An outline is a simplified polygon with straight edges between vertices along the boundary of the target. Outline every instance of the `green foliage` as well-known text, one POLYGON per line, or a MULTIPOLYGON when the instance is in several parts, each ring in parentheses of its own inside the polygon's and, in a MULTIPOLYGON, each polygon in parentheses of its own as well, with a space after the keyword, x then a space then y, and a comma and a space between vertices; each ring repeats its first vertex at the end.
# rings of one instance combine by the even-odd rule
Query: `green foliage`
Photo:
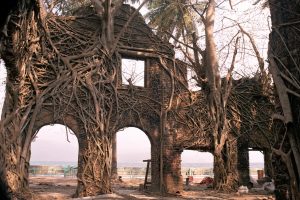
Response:
POLYGON ((46 8, 49 12, 51 12, 57 15, 70 15, 72 14, 74 10, 78 9, 80 7, 86 6, 91 4, 90 0, 75 0, 77 1, 71 0, 44 0, 46 8))
POLYGON ((153 28, 157 30, 157 35, 166 40, 170 40, 170 33, 177 39, 183 36, 185 40, 191 40, 191 34, 197 29, 195 22, 199 16, 195 11, 195 9, 201 12, 204 8, 205 3, 203 2, 195 4, 190 0, 178 0, 174 1, 170 0, 152 0, 148 5, 149 11, 146 16, 149 20, 149 25, 153 28))
MULTIPOLYGON (((91 6, 91 1, 89 0, 48 0, 44 0, 47 10, 57 15, 72 15, 78 8, 86 6, 91 6)), ((139 0, 123 0, 124 3, 138 3, 141 1, 139 0)), ((113 0, 113 2, 118 1, 120 0, 113 0)))

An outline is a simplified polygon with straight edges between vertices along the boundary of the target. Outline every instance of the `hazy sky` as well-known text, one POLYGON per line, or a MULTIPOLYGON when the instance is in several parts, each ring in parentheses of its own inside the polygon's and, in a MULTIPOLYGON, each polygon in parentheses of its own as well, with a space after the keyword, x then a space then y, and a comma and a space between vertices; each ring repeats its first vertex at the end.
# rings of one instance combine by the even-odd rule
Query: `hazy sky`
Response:
POLYGON ((77 136, 73 135, 70 129, 66 129, 65 125, 56 124, 54 125, 50 125, 42 127, 38 132, 37 136, 31 144, 31 161, 58 161, 73 162, 78 160, 78 145, 77 136))

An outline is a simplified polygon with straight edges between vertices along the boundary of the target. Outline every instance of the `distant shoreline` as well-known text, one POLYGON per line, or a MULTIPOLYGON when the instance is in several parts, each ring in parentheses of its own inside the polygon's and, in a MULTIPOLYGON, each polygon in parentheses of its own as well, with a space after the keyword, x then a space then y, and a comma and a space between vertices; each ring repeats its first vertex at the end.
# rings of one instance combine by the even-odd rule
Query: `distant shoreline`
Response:
MULTIPOLYGON (((31 160, 30 165, 37 165, 56 166, 63 166, 65 167, 70 166, 77 167, 77 162, 73 161, 32 161, 31 160)), ((182 163, 182 167, 187 168, 213 168, 213 163, 182 163)), ((146 163, 141 162, 139 163, 131 163, 127 162, 129 163, 118 163, 118 168, 129 167, 135 167, 142 168, 146 167, 146 163)), ((251 163, 250 168, 262 168, 264 167, 264 163, 251 163)))

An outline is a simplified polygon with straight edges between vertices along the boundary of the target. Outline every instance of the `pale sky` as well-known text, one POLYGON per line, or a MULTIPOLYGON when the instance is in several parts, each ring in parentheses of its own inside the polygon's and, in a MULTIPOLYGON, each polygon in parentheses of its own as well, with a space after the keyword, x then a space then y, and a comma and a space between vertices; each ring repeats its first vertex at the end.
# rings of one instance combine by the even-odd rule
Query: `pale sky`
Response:
POLYGON ((56 124, 54 125, 50 125, 42 127, 38 132, 37 136, 31 144, 31 161, 54 161, 75 162, 78 160, 78 142, 77 138, 70 129, 66 129, 65 125, 56 124))
POLYGON ((138 163, 143 161, 141 160, 151 159, 151 146, 150 141, 146 134, 138 128, 130 127, 117 132, 117 159, 118 163, 138 163))
POLYGON ((144 87, 144 79, 145 75, 144 74, 145 62, 144 60, 140 60, 132 59, 122 58, 122 62, 121 66, 122 70, 122 84, 128 85, 129 84, 128 80, 131 79, 131 83, 135 86, 139 86, 144 87))

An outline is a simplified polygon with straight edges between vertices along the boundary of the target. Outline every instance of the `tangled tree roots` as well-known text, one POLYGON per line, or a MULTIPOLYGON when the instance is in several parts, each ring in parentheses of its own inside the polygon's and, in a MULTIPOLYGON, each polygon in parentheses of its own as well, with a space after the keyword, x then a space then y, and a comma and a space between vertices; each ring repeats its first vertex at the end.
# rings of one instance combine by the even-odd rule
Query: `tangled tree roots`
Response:
MULTIPOLYGON (((125 116, 132 121, 138 121, 143 127, 142 117, 146 115, 151 123, 161 125, 161 136, 165 130, 163 122, 171 119, 178 123, 169 130, 176 128, 180 131, 191 130, 188 134, 178 137, 174 143, 181 148, 204 145, 212 151, 212 125, 208 115, 207 100, 201 91, 197 94, 188 92, 188 97, 182 97, 184 80, 180 80, 173 58, 170 59, 172 52, 169 47, 163 43, 159 44, 157 49, 150 48, 141 53, 155 57, 155 73, 151 74, 151 97, 144 94, 150 91, 136 91, 129 87, 119 90, 117 80, 121 59, 118 50, 128 52, 145 50, 144 46, 155 41, 149 29, 138 28, 147 25, 138 22, 130 27, 134 33, 145 32, 143 36, 148 35, 136 47, 129 46, 136 42, 131 33, 124 33, 120 40, 128 49, 118 49, 112 52, 103 43, 100 17, 93 14, 87 14, 80 16, 59 17, 50 15, 44 18, 32 11, 21 15, 13 15, 8 27, 12 36, 7 39, 2 55, 5 60, 9 75, 4 113, 5 120, 0 121, 0 140, 6 142, 0 147, 1 153, 0 162, 5 167, 0 167, 3 173, 11 192, 25 191, 28 186, 29 149, 36 130, 35 124, 42 109, 52 110, 53 116, 53 121, 59 120, 64 122, 67 116, 71 116, 79 125, 81 129, 80 137, 84 137, 80 147, 78 175, 78 184, 76 196, 82 197, 111 192, 110 178, 111 174, 112 140, 112 135, 122 126, 120 118, 125 116), (170 82, 170 86, 161 85, 161 76, 170 82), (167 91, 163 95, 162 102, 158 101, 161 89, 167 91), (160 74, 158 67, 161 67, 167 75, 160 74), (186 103, 185 98, 190 98, 192 103, 186 103), (165 67, 170 64, 171 68, 165 67), (130 42, 128 38, 133 38, 130 42)), ((239 137, 243 131, 257 130, 258 135, 268 129, 270 120, 267 116, 269 112, 259 113, 258 109, 269 109, 261 105, 264 100, 255 99, 255 95, 261 97, 261 92, 249 82, 248 84, 242 84, 236 83, 226 109, 228 116, 228 137, 239 137)), ((217 188, 227 190, 235 189, 237 179, 235 167, 236 155, 235 143, 228 142, 224 151, 219 151, 215 162, 219 164, 215 169, 218 180, 217 188), (222 153, 228 155, 226 163, 222 153)), ((119 21, 126 21, 121 14, 119 21)))
MULTIPOLYGON (((118 103, 118 96, 115 84, 116 69, 120 64, 120 59, 116 56, 112 56, 98 41, 100 31, 87 31, 87 27, 80 27, 80 20, 74 21, 72 19, 52 17, 47 21, 43 45, 45 45, 41 55, 33 56, 31 65, 27 66, 29 81, 32 79, 29 91, 34 92, 31 94, 27 94, 27 99, 32 99, 38 105, 50 103, 55 111, 56 118, 62 118, 66 114, 76 116, 77 120, 81 125, 85 134, 86 142, 83 146, 84 149, 80 159, 82 166, 78 174, 78 181, 77 196, 81 196, 94 195, 98 193, 110 193, 111 189, 110 182, 112 134, 116 131, 113 124, 111 124, 113 115, 118 111, 114 108, 118 103), (39 95, 34 99, 34 93, 39 95)), ((31 116, 32 120, 36 116, 31 116)))
MULTIPOLYGON (((80 146, 78 177, 78 184, 76 196, 89 196, 111 192, 110 178, 111 174, 112 136, 120 126, 119 116, 129 114, 128 118, 133 117, 139 119, 140 115, 149 115, 149 109, 158 109, 162 106, 154 100, 153 106, 142 100, 149 98, 142 94, 135 94, 131 92, 120 93, 117 89, 117 74, 120 67, 120 56, 116 51, 112 51, 102 42, 101 18, 94 14, 87 14, 80 16, 48 16, 44 18, 33 11, 20 15, 13 15, 8 27, 12 34, 6 41, 3 55, 9 73, 8 88, 6 97, 4 113, 6 120, 1 121, 1 140, 6 142, 1 152, 9 152, 3 160, 7 166, 3 167, 9 189, 13 194, 25 190, 28 186, 28 169, 30 144, 36 130, 35 124, 42 109, 53 110, 53 121, 61 120, 63 123, 67 116, 71 116, 81 128, 80 136, 84 138, 80 146), (13 136, 7 140, 8 135, 13 136)), ((154 116, 149 116, 156 121, 158 111, 154 111, 154 116)), ((129 12, 127 19, 133 10, 125 6, 129 12)), ((126 21, 121 14, 119 21, 126 21)), ((127 41, 123 37, 121 41, 127 41)))

